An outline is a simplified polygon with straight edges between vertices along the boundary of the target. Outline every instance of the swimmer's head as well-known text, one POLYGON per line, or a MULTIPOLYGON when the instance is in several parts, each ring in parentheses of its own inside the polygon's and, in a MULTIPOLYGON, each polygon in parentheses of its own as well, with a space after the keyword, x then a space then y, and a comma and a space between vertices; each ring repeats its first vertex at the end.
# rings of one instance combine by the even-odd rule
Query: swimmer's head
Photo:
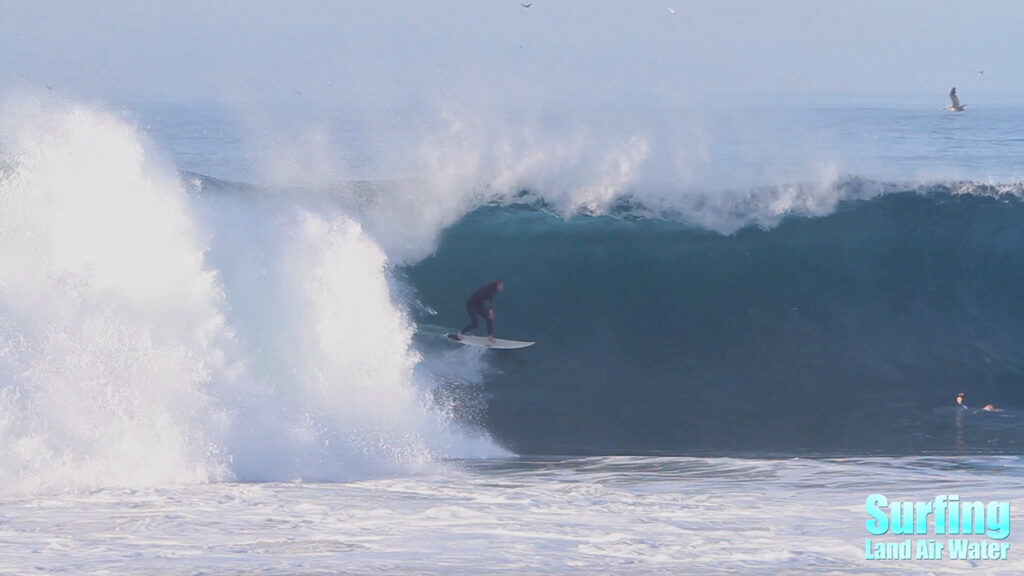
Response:
POLYGON ((994 411, 996 410, 994 405, 992 404, 987 404, 981 409, 984 411, 994 411))

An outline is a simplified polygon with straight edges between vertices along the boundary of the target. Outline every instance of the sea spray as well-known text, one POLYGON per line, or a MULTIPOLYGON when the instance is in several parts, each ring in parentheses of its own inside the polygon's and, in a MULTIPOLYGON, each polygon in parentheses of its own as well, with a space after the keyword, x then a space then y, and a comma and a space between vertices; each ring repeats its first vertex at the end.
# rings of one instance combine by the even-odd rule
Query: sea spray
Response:
POLYGON ((186 190, 172 168, 161 160, 134 127, 112 114, 78 104, 7 104, 3 118, 0 187, 0 410, 0 475, 7 491, 20 491, 225 480, 342 480, 412 470, 442 458, 505 454, 480 432, 464 433, 446 410, 436 410, 431 401, 432 382, 414 369, 420 357, 409 349, 412 329, 401 305, 391 300, 389 258, 358 222, 338 208, 291 198, 224 197, 186 190))
POLYGON ((223 414, 209 402, 205 387, 225 362, 220 344, 231 336, 219 311, 222 299, 214 274, 203 266, 202 245, 176 174, 155 158, 133 129, 112 115, 81 106, 24 104, 4 106, 0 145, 4 167, 0 179, 0 351, 3 360, 0 429, 0 483, 9 491, 120 484, 132 485, 215 479, 227 477, 227 460, 217 442, 223 414))
MULTIPOLYGON (((427 466, 439 456, 456 457, 503 453, 482 435, 462 433, 457 423, 432 407, 429 392, 433 382, 418 380, 413 371, 420 357, 410 349, 413 325, 391 301, 386 256, 356 222, 339 213, 323 213, 249 199, 246 206, 236 205, 233 210, 243 210, 249 227, 227 228, 213 244, 211 257, 223 272, 226 289, 234 308, 228 313, 249 360, 244 381, 253 392, 240 409, 246 413, 232 430, 231 450, 238 473, 245 478, 351 479, 368 474, 389 473, 427 466), (219 260, 236 254, 238 244, 248 245, 246 252, 261 265, 219 260)), ((222 205, 216 210, 222 217, 227 214, 222 205)))

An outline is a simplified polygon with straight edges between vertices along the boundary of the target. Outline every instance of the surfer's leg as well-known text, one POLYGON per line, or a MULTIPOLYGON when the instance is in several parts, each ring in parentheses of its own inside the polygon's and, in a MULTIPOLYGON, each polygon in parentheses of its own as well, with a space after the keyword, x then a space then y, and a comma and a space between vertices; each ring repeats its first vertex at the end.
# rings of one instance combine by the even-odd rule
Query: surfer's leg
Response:
POLYGON ((477 315, 477 311, 473 307, 467 306, 466 309, 470 319, 470 323, 459 332, 463 334, 476 329, 478 325, 477 315))
POLYGON ((493 337, 493 321, 489 314, 483 314, 486 322, 487 329, 487 333, 488 337, 493 337))

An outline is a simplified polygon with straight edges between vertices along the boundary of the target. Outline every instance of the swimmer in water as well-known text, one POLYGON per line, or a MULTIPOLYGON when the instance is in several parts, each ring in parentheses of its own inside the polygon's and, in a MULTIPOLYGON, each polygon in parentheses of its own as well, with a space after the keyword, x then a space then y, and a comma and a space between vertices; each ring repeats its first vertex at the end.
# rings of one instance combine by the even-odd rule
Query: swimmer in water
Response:
POLYGON ((965 393, 962 392, 957 395, 955 400, 958 407, 964 409, 968 409, 968 407, 965 403, 965 393))
MULTIPOLYGON (((969 409, 965 402, 965 393, 961 392, 956 397, 956 402, 957 406, 963 409, 969 409)), ((997 412, 1002 411, 990 403, 983 406, 982 411, 989 412, 997 412)))

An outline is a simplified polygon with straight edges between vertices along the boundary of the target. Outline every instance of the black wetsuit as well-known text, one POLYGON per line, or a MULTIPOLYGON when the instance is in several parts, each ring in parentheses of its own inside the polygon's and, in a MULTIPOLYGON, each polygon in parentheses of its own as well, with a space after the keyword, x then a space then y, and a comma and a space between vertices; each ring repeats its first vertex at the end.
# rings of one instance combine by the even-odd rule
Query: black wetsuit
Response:
POLYGON ((488 336, 493 336, 493 321, 489 315, 493 307, 493 300, 498 291, 498 283, 492 282, 475 291, 466 302, 466 309, 470 319, 470 323, 466 327, 461 330, 462 334, 476 329, 478 325, 478 315, 484 318, 486 322, 488 336))

